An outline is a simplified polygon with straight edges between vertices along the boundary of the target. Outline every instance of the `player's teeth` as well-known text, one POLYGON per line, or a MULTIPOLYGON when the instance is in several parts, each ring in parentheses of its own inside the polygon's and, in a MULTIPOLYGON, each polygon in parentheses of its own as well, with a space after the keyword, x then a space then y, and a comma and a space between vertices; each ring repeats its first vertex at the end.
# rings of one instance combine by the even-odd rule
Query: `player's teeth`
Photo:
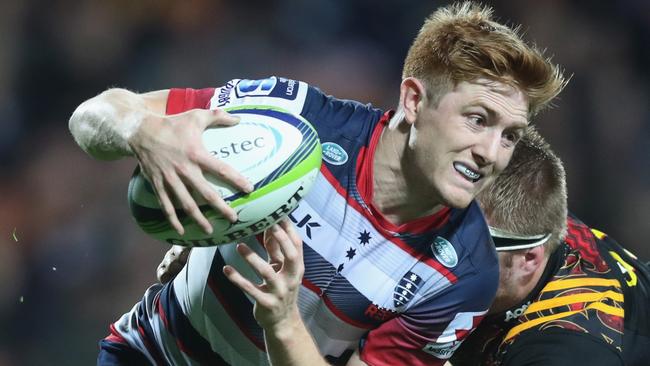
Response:
POLYGON ((465 174, 471 178, 473 179, 477 179, 481 176, 479 174, 474 172, 467 168, 465 170, 465 174))
POLYGON ((481 176, 479 173, 475 172, 464 165, 459 163, 455 163, 454 166, 456 169, 458 171, 469 179, 473 181, 474 181, 478 180, 481 176))

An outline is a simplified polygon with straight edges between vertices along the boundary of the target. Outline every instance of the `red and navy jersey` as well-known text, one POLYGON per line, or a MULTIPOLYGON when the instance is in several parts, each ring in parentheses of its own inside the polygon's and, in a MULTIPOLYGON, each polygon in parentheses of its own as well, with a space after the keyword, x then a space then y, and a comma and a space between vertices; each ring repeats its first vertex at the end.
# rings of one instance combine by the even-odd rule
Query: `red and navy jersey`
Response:
POLYGON ((501 314, 490 315, 462 346, 452 360, 455 366, 470 365, 608 365, 647 365, 650 358, 650 275, 648 267, 604 233, 590 228, 571 216, 568 220, 568 233, 565 244, 552 254, 539 284, 527 299, 517 306, 501 314))
MULTIPOLYGON (((167 112, 173 114, 196 108, 219 108, 243 105, 271 105, 300 114, 316 128, 322 144, 324 162, 312 189, 289 216, 303 239, 305 270, 298 302, 302 317, 322 355, 335 364, 343 364, 358 346, 363 360, 370 365, 442 365, 483 317, 495 294, 498 281, 498 261, 485 221, 476 202, 462 210, 446 208, 432 215, 397 226, 391 223, 372 204, 372 166, 374 150, 390 115, 368 105, 336 99, 303 82, 272 77, 264 80, 232 80, 220 88, 170 90, 167 112)), ((234 244, 216 247, 194 248, 185 267, 170 284, 151 287, 142 301, 112 326, 112 334, 105 342, 125 344, 138 350, 154 364, 206 364, 267 365, 262 329, 253 318, 253 301, 223 276, 222 267, 228 263, 253 281, 260 280, 236 252, 234 244)), ((262 256, 267 256, 256 238, 252 237, 246 242, 262 256)))

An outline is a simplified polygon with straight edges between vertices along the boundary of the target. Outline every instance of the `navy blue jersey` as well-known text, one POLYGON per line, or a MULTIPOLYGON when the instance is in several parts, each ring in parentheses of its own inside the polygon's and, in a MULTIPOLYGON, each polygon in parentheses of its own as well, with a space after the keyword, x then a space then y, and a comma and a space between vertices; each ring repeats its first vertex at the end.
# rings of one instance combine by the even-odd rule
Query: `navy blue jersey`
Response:
MULTIPOLYGON (((372 204, 372 165, 375 148, 391 114, 357 102, 336 99, 303 82, 272 77, 264 80, 232 80, 219 88, 170 90, 167 112, 173 114, 196 108, 218 108, 242 105, 270 105, 300 114, 316 128, 322 144, 324 163, 312 189, 289 216, 303 239, 305 271, 298 303, 304 321, 321 353, 333 364, 344 363, 358 346, 362 360, 371 365, 442 365, 483 317, 495 294, 498 281, 498 262, 485 221, 476 203, 463 210, 445 208, 432 215, 397 226, 388 221, 372 204)), ((153 363, 259 365, 267 364, 262 330, 253 319, 253 302, 222 275, 222 266, 227 263, 255 282, 260 280, 236 252, 234 244, 215 247, 194 248, 185 267, 170 284, 150 288, 143 300, 114 324, 111 336, 103 342, 107 345, 126 344, 140 351, 153 363)), ((256 237, 245 241, 262 256, 267 257, 256 237)))

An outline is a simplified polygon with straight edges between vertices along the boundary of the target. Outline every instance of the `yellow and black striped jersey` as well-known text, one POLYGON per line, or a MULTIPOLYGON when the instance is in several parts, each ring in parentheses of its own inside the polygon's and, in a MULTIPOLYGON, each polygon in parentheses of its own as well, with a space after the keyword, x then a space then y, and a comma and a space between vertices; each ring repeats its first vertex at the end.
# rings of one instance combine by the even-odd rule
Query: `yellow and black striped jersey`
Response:
POLYGON ((589 227, 571 216, 568 220, 568 233, 564 243, 551 256, 540 282, 525 301, 504 313, 488 316, 474 333, 465 341, 452 360, 453 365, 609 365, 650 365, 650 276, 648 267, 606 234, 589 227))

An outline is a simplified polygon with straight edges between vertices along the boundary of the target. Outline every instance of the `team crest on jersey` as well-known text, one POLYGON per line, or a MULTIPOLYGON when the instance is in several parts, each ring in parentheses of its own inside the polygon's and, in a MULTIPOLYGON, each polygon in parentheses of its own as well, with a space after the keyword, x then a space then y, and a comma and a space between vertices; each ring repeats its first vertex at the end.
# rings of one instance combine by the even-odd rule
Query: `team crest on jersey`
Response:
POLYGON ((458 263, 458 256, 455 249, 451 243, 446 239, 442 237, 438 236, 431 245, 431 248, 436 259, 443 265, 448 268, 454 268, 458 263))
POLYGON ((322 144, 322 156, 325 161, 333 165, 342 165, 348 161, 348 155, 346 151, 339 145, 335 143, 331 142, 326 142, 322 144))
POLYGON ((415 273, 409 270, 402 278, 397 285, 394 290, 393 295, 394 306, 397 308, 402 307, 412 300, 415 294, 419 289, 423 281, 421 277, 415 273))

